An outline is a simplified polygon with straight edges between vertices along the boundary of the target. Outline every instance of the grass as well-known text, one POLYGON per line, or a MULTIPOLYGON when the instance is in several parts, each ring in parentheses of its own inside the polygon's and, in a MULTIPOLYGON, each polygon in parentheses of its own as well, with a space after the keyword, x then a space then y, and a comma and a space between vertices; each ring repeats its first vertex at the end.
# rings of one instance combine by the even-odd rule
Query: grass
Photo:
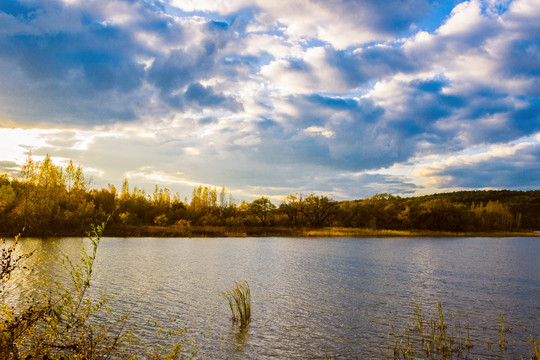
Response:
POLYGON ((351 237, 357 238, 378 237, 539 237, 540 233, 522 231, 518 232, 446 232, 423 230, 389 230, 364 228, 330 227, 317 229, 309 228, 298 228, 271 226, 266 227, 258 226, 244 226, 240 225, 230 226, 220 226, 172 225, 168 226, 124 225, 113 224, 107 227, 106 236, 129 237, 292 237, 315 238, 328 238, 351 237))
POLYGON ((240 282, 242 283, 235 282, 235 286, 228 289, 226 291, 221 293, 224 298, 227 299, 231 310, 233 322, 238 322, 242 328, 248 325, 251 319, 251 303, 250 290, 249 285, 247 281, 240 282))
POLYGON ((507 348, 508 341, 506 338, 505 334, 506 332, 510 332, 515 325, 519 323, 520 322, 516 322, 510 327, 505 326, 505 322, 503 313, 497 308, 493 302, 491 302, 492 305, 496 311, 498 316, 498 329, 499 339, 498 344, 499 342, 499 348, 503 350, 507 348))
POLYGON ((394 237, 521 237, 538 237, 540 234, 533 232, 503 232, 499 231, 487 232, 456 232, 442 231, 420 230, 389 230, 379 229, 359 228, 327 227, 329 228, 313 229, 301 229, 299 236, 308 237, 394 237))
MULTIPOLYGON (((411 307, 412 313, 412 326, 407 325, 401 334, 396 331, 393 325, 391 325, 392 332, 387 347, 386 359, 438 359, 442 358, 449 359, 469 359, 469 350, 474 347, 470 339, 468 315, 465 317, 466 321, 464 327, 450 311, 444 309, 441 303, 436 302, 436 313, 427 315, 423 313, 421 304, 413 303, 411 307)), ((510 327, 506 326, 503 314, 492 304, 496 309, 498 317, 497 327, 498 333, 499 355, 504 357, 509 356, 508 341, 505 334, 511 331, 517 322, 510 327)), ((521 359, 539 360, 540 354, 537 338, 530 334, 527 338, 529 357, 520 356, 521 359)), ((488 352, 491 357, 491 342, 487 342, 488 352)))
POLYGON ((423 358, 427 359, 460 357, 464 352, 473 347, 469 337, 468 324, 468 319, 467 317, 466 334, 466 338, 460 323, 452 313, 444 310, 441 302, 436 303, 437 310, 436 314, 424 315, 421 304, 413 303, 412 308, 412 312, 413 326, 407 325, 401 336, 397 335, 393 325, 392 328, 393 341, 389 343, 386 359, 412 359, 423 358), (414 349, 419 349, 418 352, 414 349))
POLYGON ((539 345, 537 340, 535 336, 529 335, 528 339, 529 349, 530 356, 531 360, 539 360, 540 358, 540 354, 539 345))

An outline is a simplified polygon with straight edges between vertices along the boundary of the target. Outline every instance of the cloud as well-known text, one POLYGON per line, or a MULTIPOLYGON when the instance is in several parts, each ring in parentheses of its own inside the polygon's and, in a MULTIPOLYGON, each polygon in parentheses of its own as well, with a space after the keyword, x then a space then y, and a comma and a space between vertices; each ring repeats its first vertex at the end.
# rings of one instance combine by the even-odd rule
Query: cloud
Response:
POLYGON ((188 102, 194 103, 202 107, 207 107, 211 108, 215 107, 219 107, 228 109, 232 111, 238 111, 242 109, 242 105, 237 102, 232 98, 228 98, 221 94, 216 94, 211 87, 205 87, 199 83, 191 83, 188 87, 185 93, 185 97, 188 102))
POLYGON ((7 10, 0 17, 0 28, 5 29, 0 36, 0 72, 10 80, 7 86, 9 93, 0 95, 0 109, 11 118, 19 122, 61 121, 74 123, 134 120, 138 109, 133 104, 143 105, 146 94, 144 90, 145 66, 142 60, 151 55, 150 51, 140 45, 135 36, 141 31, 161 33, 166 32, 169 26, 174 28, 174 23, 148 6, 138 3, 131 7, 122 2, 112 3, 92 1, 82 3, 66 4, 58 1, 34 2, 31 8, 20 2, 9 1, 7 10), (16 109, 23 109, 19 115, 16 109))
MULTIPOLYGON (((20 162, 21 153, 32 147, 36 154, 50 153, 60 159, 73 158, 89 169, 97 169, 102 182, 115 182, 129 174, 143 181, 166 179, 179 186, 194 183, 225 185, 253 195, 265 189, 273 193, 327 191, 344 198, 377 187, 403 193, 418 191, 419 178, 384 174, 386 169, 401 166, 424 168, 423 158, 443 159, 482 148, 513 144, 540 131, 539 68, 540 11, 535 0, 463 0, 453 8, 421 0, 404 2, 295 0, 270 2, 259 0, 149 2, 145 1, 6 1, 0 3, 0 125, 0 148, 17 148, 0 160, 20 162), (437 18, 438 26, 422 27, 426 17, 437 18), (19 142, 12 142, 13 134, 24 134, 19 142)), ((453 164, 431 171, 438 186, 451 186, 444 178, 461 186, 481 183, 474 178, 466 179, 468 166, 453 164)), ((493 155, 482 165, 486 172, 513 165, 493 155)), ((516 175, 521 168, 535 175, 529 161, 514 164, 516 175)), ((501 184, 511 184, 509 169, 501 184)), ((524 154, 524 158, 536 159, 534 151, 524 154)), ((481 173, 470 173, 491 184, 481 173)), ((527 178, 523 172, 523 184, 532 184, 527 178)))
POLYGON ((431 179, 438 188, 454 188, 473 189, 484 188, 507 189, 537 189, 540 185, 540 170, 538 166, 540 159, 540 142, 536 141, 506 145, 499 145, 490 147, 484 152, 477 154, 464 154, 453 157, 443 162, 422 167, 418 172, 422 177, 431 179))
POLYGON ((206 42, 202 48, 190 49, 186 51, 182 50, 175 50, 164 57, 159 58, 154 61, 148 73, 148 80, 159 89, 163 93, 167 94, 182 88, 194 80, 207 73, 211 70, 214 64, 214 57, 216 50, 216 45, 211 42, 206 42))
POLYGON ((5 174, 9 177, 14 177, 19 175, 20 173, 20 166, 16 162, 10 161, 0 161, 0 176, 5 174))
POLYGON ((419 0, 405 2, 395 1, 386 2, 372 1, 359 1, 353 2, 341 0, 325 1, 317 0, 271 1, 256 0, 250 1, 245 0, 229 1, 179 1, 173 0, 171 4, 185 11, 192 12, 199 11, 229 15, 237 13, 246 8, 256 9, 255 21, 266 27, 283 27, 284 33, 293 40, 310 39, 319 39, 330 44, 337 49, 342 49, 375 41, 387 40, 396 34, 407 29, 430 9, 427 1, 419 0))

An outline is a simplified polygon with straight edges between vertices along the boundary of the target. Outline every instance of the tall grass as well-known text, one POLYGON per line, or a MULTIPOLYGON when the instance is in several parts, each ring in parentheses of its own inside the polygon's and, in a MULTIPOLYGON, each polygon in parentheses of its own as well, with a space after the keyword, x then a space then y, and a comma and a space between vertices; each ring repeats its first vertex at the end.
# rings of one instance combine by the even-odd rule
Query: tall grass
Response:
POLYGON ((237 322, 243 327, 248 325, 250 321, 251 317, 251 304, 250 289, 249 285, 247 281, 240 282, 242 283, 235 282, 235 286, 232 287, 221 293, 224 298, 227 299, 231 310, 233 322, 237 322))
POLYGON ((498 314, 498 325, 499 343, 499 348, 503 350, 507 348, 508 340, 505 335, 506 332, 510 332, 514 326, 518 324, 520 322, 515 322, 512 326, 508 327, 506 326, 503 313, 497 308, 493 302, 491 302, 492 305, 498 314))
MULTIPOLYGON (((412 326, 407 324, 401 334, 396 331, 393 324, 391 334, 387 347, 387 353, 385 359, 455 359, 469 359, 469 350, 474 347, 469 334, 469 319, 467 315, 464 328, 451 312, 443 308, 442 303, 436 302, 436 313, 425 315, 422 311, 422 304, 412 303, 412 326)), ((498 335, 498 340, 500 355, 510 358, 506 333, 509 333, 518 322, 513 323, 511 327, 506 325, 504 315, 492 304, 497 311, 498 319, 497 325, 498 335)), ((534 335, 529 335, 527 339, 529 350, 529 357, 519 357, 523 359, 539 360, 540 356, 539 345, 537 339, 534 335)), ((491 342, 487 342, 488 352, 488 358, 491 358, 491 342)))
POLYGON ((540 358, 540 354, 539 345, 538 341, 535 336, 531 335, 528 336, 529 351, 531 360, 539 360, 540 358))
POLYGON ((413 327, 407 325, 401 336, 398 336, 392 325, 392 331, 394 339, 388 347, 387 359, 416 359, 420 354, 420 358, 432 359, 441 357, 446 358, 460 357, 462 353, 471 348, 472 344, 469 337, 468 324, 468 319, 465 327, 466 333, 466 337, 459 322, 451 312, 446 311, 446 315, 441 303, 436 303, 437 310, 436 314, 432 314, 427 317, 423 313, 421 304, 413 303, 412 308, 413 327), (422 349, 417 353, 415 348, 422 349), (444 318, 447 314, 448 318, 444 318))

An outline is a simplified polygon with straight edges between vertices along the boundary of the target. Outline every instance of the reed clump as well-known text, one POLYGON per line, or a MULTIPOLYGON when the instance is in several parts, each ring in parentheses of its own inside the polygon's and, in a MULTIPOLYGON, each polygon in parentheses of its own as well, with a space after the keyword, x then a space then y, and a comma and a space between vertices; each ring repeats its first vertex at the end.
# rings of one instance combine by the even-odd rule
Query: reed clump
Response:
POLYGON ((235 286, 232 287, 221 293, 224 298, 228 300, 232 315, 233 322, 238 322, 241 327, 247 326, 249 324, 251 317, 251 304, 250 289, 249 285, 247 281, 239 282, 234 282, 235 286))
MULTIPOLYGON (((464 327, 450 311, 443 309, 442 303, 436 302, 436 313, 425 315, 422 310, 422 304, 412 303, 412 325, 407 324, 402 333, 396 332, 395 327, 391 325, 393 339, 389 339, 387 350, 386 359, 438 359, 442 358, 449 359, 466 359, 470 356, 469 351, 473 346, 469 332, 469 319, 466 315, 464 327)), ((507 333, 511 332, 514 326, 520 323, 515 321, 511 326, 507 326, 502 312, 492 303, 497 312, 498 318, 497 328, 498 332, 498 342, 500 354, 505 354, 509 351, 507 333)), ((530 355, 527 359, 536 360, 540 358, 539 344, 536 336, 528 335, 527 340, 530 355)), ((487 342, 489 357, 491 357, 491 343, 487 342)))
POLYGON ((396 334, 393 326, 392 328, 393 340, 388 347, 387 359, 413 359, 418 358, 419 354, 423 358, 429 359, 443 357, 461 356, 462 353, 473 347, 469 335, 469 330, 468 317, 464 328, 450 311, 444 311, 441 302, 436 302, 437 313, 426 316, 424 315, 421 304, 413 303, 412 308, 413 318, 413 326, 407 325, 401 336, 396 334))
POLYGON ((529 334, 528 339, 530 358, 533 360, 539 360, 540 358, 540 354, 539 345, 538 341, 535 336, 529 334))
POLYGON ((519 323, 520 322, 516 322, 511 326, 506 326, 506 325, 503 313, 497 308, 493 302, 491 302, 492 305, 498 314, 498 321, 499 347, 502 351, 506 349, 508 344, 508 340, 506 336, 505 337, 505 333, 510 332, 511 332, 513 327, 519 323))

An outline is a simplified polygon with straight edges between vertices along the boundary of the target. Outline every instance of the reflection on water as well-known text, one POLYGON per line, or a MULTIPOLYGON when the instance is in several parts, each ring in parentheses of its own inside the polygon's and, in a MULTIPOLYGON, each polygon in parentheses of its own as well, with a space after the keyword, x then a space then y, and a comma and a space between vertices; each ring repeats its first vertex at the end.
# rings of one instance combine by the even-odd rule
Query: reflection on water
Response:
MULTIPOLYGON (((116 295, 110 306, 116 314, 132 311, 131 321, 140 325, 139 331, 151 342, 155 340, 155 328, 145 325, 149 319, 165 323, 171 316, 190 330, 189 337, 195 340, 202 358, 253 359, 274 358, 321 358, 326 350, 337 357, 348 357, 350 352, 360 358, 379 358, 385 355, 392 324, 402 329, 411 317, 410 305, 414 301, 422 303, 426 314, 435 312, 435 302, 440 301, 460 319, 468 314, 471 326, 471 339, 476 345, 470 353, 473 358, 487 355, 487 342, 497 343, 497 314, 491 302, 504 313, 509 324, 520 320, 512 335, 517 339, 526 341, 526 334, 538 334, 540 287, 540 241, 535 238, 378 239, 311 239, 265 238, 164 239, 146 238, 130 239, 104 238, 99 248, 95 267, 93 292, 106 286, 108 293, 116 295), (249 327, 242 330, 231 324, 228 304, 220 294, 234 281, 249 281, 252 298, 252 320, 249 327)), ((30 273, 21 274, 6 294, 13 302, 35 291, 35 282, 44 274, 65 279, 66 273, 54 258, 61 252, 78 259, 80 247, 89 242, 76 238, 56 239, 22 239, 19 251, 34 251, 41 260, 30 273)), ((519 354, 528 355, 527 347, 513 349, 508 355, 519 358, 519 354)))

